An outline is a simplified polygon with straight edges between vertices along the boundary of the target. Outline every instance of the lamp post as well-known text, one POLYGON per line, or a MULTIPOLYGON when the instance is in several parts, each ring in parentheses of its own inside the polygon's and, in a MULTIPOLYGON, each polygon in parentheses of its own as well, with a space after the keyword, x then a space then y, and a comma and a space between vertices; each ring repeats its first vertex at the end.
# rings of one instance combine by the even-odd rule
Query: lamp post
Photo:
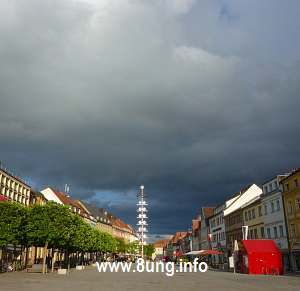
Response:
POLYGON ((140 187, 140 191, 137 196, 138 196, 137 211, 138 214, 137 219, 138 219, 137 223, 138 229, 139 243, 141 246, 141 257, 144 258, 144 245, 146 245, 146 241, 145 239, 147 238, 146 234, 148 231, 146 227, 148 225, 147 222, 147 204, 145 200, 144 186, 142 184, 140 187))

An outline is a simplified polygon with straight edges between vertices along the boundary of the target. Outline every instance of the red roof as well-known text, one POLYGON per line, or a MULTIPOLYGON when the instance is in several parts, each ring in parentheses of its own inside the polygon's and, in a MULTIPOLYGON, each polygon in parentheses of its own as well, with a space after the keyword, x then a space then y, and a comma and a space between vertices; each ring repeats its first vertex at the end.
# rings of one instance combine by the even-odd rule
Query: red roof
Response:
POLYGON ((273 240, 261 239, 259 240, 242 240, 242 242, 248 254, 253 253, 276 253, 280 252, 276 244, 273 240))
POLYGON ((172 243, 176 243, 180 240, 184 238, 186 235, 187 237, 188 232, 176 232, 176 233, 172 238, 170 241, 172 243))
POLYGON ((88 216, 88 214, 85 210, 79 203, 74 200, 70 198, 70 196, 60 191, 57 191, 51 188, 51 189, 59 199, 64 205, 68 205, 76 208, 81 210, 81 211, 80 215, 84 216, 88 216))
POLYGON ((169 241, 169 239, 162 239, 164 240, 159 240, 153 243, 154 247, 166 247, 169 241))
POLYGON ((120 219, 118 218, 112 220, 114 221, 112 222, 114 226, 120 228, 129 232, 134 232, 133 228, 120 219))

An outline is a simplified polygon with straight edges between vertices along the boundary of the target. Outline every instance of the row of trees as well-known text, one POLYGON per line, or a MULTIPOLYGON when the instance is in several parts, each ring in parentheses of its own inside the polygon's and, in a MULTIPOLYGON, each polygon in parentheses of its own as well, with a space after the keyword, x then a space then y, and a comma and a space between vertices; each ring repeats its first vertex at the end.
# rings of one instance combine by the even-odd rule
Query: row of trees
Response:
MULTIPOLYGON (((7 245, 22 246, 26 253, 29 247, 43 247, 45 255, 49 249, 52 249, 52 270, 55 263, 56 254, 59 252, 65 254, 65 259, 69 262, 70 254, 76 253, 76 257, 83 259, 85 253, 93 253, 95 257, 108 253, 115 253, 124 252, 135 253, 137 250, 137 244, 126 244, 123 240, 117 239, 106 233, 101 232, 84 222, 82 218, 75 214, 66 206, 50 202, 44 205, 35 205, 29 208, 16 203, 0 202, 0 246, 3 251, 7 245)), ((46 264, 46 255, 43 256, 43 272, 45 272, 46 264)))

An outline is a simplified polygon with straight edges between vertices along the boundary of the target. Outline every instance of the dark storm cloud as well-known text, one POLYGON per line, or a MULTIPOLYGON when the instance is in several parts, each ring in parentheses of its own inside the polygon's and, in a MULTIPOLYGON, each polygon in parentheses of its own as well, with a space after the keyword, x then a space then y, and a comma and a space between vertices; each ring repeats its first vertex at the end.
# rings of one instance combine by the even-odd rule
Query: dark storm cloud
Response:
POLYGON ((273 175, 299 166, 299 128, 298 115, 300 103, 300 43, 298 38, 300 27, 298 1, 229 1, 213 0, 205 1, 183 0, 129 1, 108 0, 95 1, 0 1, 0 146, 1 160, 31 181, 34 186, 54 185, 62 188, 68 182, 75 196, 97 201, 101 205, 107 206, 131 223, 135 220, 134 202, 137 185, 144 183, 149 194, 152 233, 165 233, 185 229, 203 205, 215 205, 247 183, 254 182, 259 183, 273 175))

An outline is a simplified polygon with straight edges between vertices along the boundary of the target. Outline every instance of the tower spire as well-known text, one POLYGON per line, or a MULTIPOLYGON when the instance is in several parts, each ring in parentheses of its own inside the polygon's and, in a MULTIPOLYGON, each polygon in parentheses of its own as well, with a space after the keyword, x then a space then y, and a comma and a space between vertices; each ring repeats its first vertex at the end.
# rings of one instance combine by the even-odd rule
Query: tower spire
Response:
POLYGON ((148 225, 147 222, 147 204, 145 199, 144 186, 145 185, 141 185, 140 187, 140 191, 137 196, 138 196, 137 211, 138 215, 137 217, 138 221, 137 221, 139 242, 141 246, 141 257, 144 258, 144 245, 146 245, 146 238, 147 238, 146 234, 148 231, 146 227, 148 225))

